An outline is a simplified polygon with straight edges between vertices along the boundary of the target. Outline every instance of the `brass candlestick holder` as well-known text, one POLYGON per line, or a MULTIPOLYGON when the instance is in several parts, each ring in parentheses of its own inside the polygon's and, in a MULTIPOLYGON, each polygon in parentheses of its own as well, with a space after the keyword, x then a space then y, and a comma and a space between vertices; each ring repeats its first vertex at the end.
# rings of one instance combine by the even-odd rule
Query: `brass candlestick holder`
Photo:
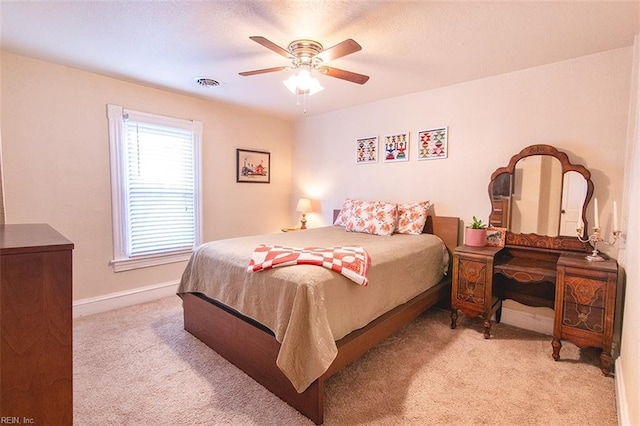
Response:
POLYGON ((612 241, 606 241, 600 237, 600 227, 593 227, 593 235, 588 235, 586 240, 582 237, 583 233, 583 228, 581 227, 576 229, 578 240, 584 243, 593 243, 593 250, 591 254, 584 257, 589 261, 604 261, 605 259, 600 255, 596 245, 600 242, 609 245, 615 244, 617 240, 621 233, 621 231, 612 231, 612 241))

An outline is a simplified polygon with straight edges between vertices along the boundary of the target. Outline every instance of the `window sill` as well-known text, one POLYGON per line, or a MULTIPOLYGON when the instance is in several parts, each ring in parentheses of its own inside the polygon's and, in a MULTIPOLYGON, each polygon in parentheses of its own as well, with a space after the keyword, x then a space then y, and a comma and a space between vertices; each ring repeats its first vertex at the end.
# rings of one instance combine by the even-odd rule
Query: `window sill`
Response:
POLYGON ((110 263, 116 273, 119 272, 150 267, 179 262, 188 261, 192 253, 192 249, 187 251, 167 254, 160 254, 113 260, 110 263))

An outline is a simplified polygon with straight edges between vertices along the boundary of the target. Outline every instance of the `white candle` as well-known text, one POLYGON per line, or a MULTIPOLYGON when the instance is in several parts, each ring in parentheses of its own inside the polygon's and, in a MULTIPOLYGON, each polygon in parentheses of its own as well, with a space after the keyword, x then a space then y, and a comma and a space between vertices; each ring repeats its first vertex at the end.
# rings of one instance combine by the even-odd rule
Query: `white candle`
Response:
POLYGON ((595 228, 599 228, 600 227, 599 225, 598 206, 598 201, 596 197, 594 200, 594 226, 595 228))
POLYGON ((578 211, 577 223, 577 227, 578 229, 582 229, 583 227, 582 218, 582 214, 583 204, 581 201, 580 206, 580 207, 578 211))
POLYGON ((619 231, 618 224, 618 219, 617 204, 615 200, 613 203, 613 231, 619 231))

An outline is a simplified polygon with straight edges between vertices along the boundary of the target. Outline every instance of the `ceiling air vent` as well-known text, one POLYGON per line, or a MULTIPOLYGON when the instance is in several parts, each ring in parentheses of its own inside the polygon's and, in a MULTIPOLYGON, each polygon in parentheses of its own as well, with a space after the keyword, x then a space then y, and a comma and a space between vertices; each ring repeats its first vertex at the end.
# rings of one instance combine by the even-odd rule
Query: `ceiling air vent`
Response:
POLYGON ((215 80, 210 78, 199 77, 195 79, 195 80, 198 85, 205 87, 215 87, 220 85, 220 83, 219 82, 215 80))

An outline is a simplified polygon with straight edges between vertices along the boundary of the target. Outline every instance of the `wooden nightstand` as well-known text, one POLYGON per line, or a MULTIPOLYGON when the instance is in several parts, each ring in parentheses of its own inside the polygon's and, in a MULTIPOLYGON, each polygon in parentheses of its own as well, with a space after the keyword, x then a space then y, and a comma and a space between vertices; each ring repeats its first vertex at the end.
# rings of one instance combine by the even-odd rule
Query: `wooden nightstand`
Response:
POLYGON ((496 313, 496 322, 500 322, 502 300, 493 294, 493 269, 494 257, 503 248, 497 247, 473 247, 462 245, 454 249, 451 305, 452 309, 451 318, 451 328, 455 329, 458 316, 457 310, 461 311, 466 315, 471 317, 480 316, 484 317, 484 338, 490 338, 491 320, 492 315, 496 313))
POLYGON ((299 227, 286 227, 281 229, 282 232, 290 232, 299 231, 303 229, 299 227))
POLYGON ((614 320, 615 302, 617 286, 617 262, 611 259, 599 262, 589 261, 585 259, 584 255, 564 254, 558 259, 557 272, 555 307, 554 332, 552 344, 553 348, 553 358, 557 361, 560 357, 561 339, 566 339, 581 347, 598 347, 602 349, 601 358, 601 369, 604 375, 608 375, 612 360, 611 353, 614 320))

